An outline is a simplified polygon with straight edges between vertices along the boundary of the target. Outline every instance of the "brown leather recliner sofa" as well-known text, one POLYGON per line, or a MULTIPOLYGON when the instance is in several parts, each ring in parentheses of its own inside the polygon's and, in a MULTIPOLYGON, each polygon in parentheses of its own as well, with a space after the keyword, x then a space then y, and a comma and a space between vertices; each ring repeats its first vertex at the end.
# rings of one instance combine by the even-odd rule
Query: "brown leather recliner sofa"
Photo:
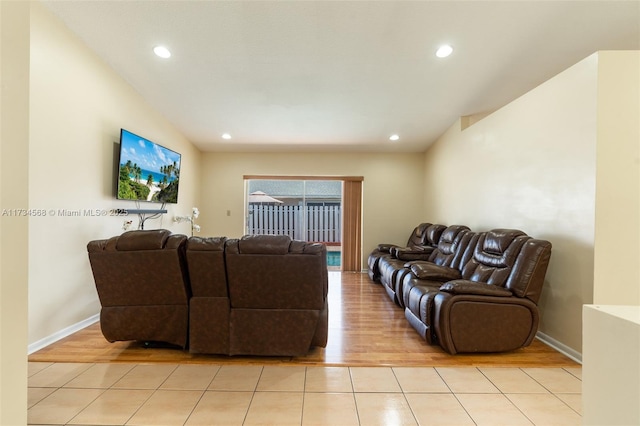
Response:
POLYGON ((187 257, 194 293, 191 301, 190 348, 191 352, 257 355, 303 355, 313 346, 326 346, 328 330, 328 306, 327 302, 328 282, 325 245, 293 241, 287 236, 256 236, 244 236, 238 240, 227 240, 224 245, 224 271, 221 258, 221 243, 220 239, 192 238, 187 242, 187 257), (213 271, 207 267, 214 263, 213 271))
POLYGON ((100 322, 103 335, 110 342, 118 341, 137 340, 147 342, 165 342, 187 348, 188 334, 190 288, 187 278, 185 257, 184 255, 187 237, 183 235, 173 235, 167 230, 156 231, 131 231, 109 239, 88 242, 87 249, 97 291, 101 303, 100 322))
POLYGON ((473 232, 467 227, 458 225, 447 227, 428 261, 410 261, 404 264, 402 273, 397 274, 394 301, 405 309, 405 317, 418 333, 430 344, 439 344, 447 353, 490 352, 505 352, 528 346, 536 335, 539 321, 539 312, 537 306, 551 254, 551 242, 535 239, 518 230, 500 229, 479 233, 473 232))
POLYGON ((107 240, 92 241, 88 245, 89 257, 101 304, 101 328, 108 341, 128 340, 168 342, 186 348, 195 353, 242 355, 296 356, 305 354, 314 346, 327 346, 328 322, 326 248, 322 244, 293 241, 288 236, 246 236, 240 239, 187 237, 182 235, 172 235, 167 230, 131 231, 107 240))

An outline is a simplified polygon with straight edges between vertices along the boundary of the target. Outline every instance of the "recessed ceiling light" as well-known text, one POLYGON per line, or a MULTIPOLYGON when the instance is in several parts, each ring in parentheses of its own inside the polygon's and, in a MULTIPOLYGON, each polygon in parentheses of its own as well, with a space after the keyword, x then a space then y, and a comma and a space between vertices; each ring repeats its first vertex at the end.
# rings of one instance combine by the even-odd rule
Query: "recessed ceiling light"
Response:
POLYGON ((164 46, 159 45, 159 46, 154 47, 153 52, 158 56, 165 59, 171 57, 171 52, 164 46))
POLYGON ((448 57, 453 52, 453 48, 449 45, 442 45, 437 49, 436 54, 437 57, 442 58, 448 57))
POLYGON ((396 141, 400 139, 399 135, 395 134, 394 134, 389 137, 389 140, 394 141, 396 141))
POLYGON ((223 135, 222 133, 222 138, 226 140, 227 140, 231 139, 231 135, 228 133, 224 133, 223 135))

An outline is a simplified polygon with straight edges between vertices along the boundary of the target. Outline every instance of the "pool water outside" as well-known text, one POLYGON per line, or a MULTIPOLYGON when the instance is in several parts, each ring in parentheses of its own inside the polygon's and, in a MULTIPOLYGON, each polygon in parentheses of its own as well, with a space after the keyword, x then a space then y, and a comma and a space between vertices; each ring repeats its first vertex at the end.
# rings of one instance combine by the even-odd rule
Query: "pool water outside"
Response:
POLYGON ((339 251, 327 251, 327 266, 340 266, 341 256, 341 252, 339 251))

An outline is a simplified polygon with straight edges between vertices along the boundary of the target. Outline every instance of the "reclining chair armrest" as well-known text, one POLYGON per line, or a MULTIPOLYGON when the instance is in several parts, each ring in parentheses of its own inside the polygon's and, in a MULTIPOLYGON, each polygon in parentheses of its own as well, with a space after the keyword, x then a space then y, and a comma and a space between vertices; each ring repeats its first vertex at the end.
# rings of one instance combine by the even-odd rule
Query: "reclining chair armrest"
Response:
POLYGON ((505 352, 528 346, 536 336, 539 320, 539 314, 537 306, 528 299, 514 296, 510 297, 473 294, 457 294, 441 291, 434 296, 433 317, 432 323, 437 340, 441 347, 450 354, 465 353, 505 352))
POLYGON ((481 282, 477 282, 459 279, 447 282, 440 287, 440 291, 461 295, 477 295, 484 296, 507 297, 512 297, 513 293, 508 289, 481 282))
POLYGON ((418 261, 416 262, 408 262, 405 267, 409 268, 415 277, 419 279, 424 280, 444 282, 448 282, 452 280, 457 280, 462 277, 461 272, 457 269, 439 265, 430 262, 422 261, 418 261))
POLYGON ((378 245, 377 248, 378 251, 384 253, 392 253, 392 249, 393 249, 397 247, 400 247, 394 244, 387 244, 383 243, 378 245))
POLYGON ((406 261, 424 260, 428 260, 434 248, 430 247, 425 247, 424 249, 398 248, 394 248, 392 253, 395 258, 406 261))

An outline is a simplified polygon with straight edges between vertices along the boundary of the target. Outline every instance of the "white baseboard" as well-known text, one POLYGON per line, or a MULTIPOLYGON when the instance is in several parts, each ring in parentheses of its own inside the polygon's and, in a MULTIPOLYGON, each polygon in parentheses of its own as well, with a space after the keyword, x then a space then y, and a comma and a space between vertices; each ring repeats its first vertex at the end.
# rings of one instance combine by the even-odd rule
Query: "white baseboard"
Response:
POLYGON ((99 321, 100 314, 98 313, 84 320, 72 325, 38 341, 28 345, 28 353, 29 355, 41 349, 66 337, 99 321))
POLYGON ((543 333, 538 331, 536 335, 536 338, 551 347, 575 361, 582 364, 582 354, 564 344, 549 336, 543 333))

